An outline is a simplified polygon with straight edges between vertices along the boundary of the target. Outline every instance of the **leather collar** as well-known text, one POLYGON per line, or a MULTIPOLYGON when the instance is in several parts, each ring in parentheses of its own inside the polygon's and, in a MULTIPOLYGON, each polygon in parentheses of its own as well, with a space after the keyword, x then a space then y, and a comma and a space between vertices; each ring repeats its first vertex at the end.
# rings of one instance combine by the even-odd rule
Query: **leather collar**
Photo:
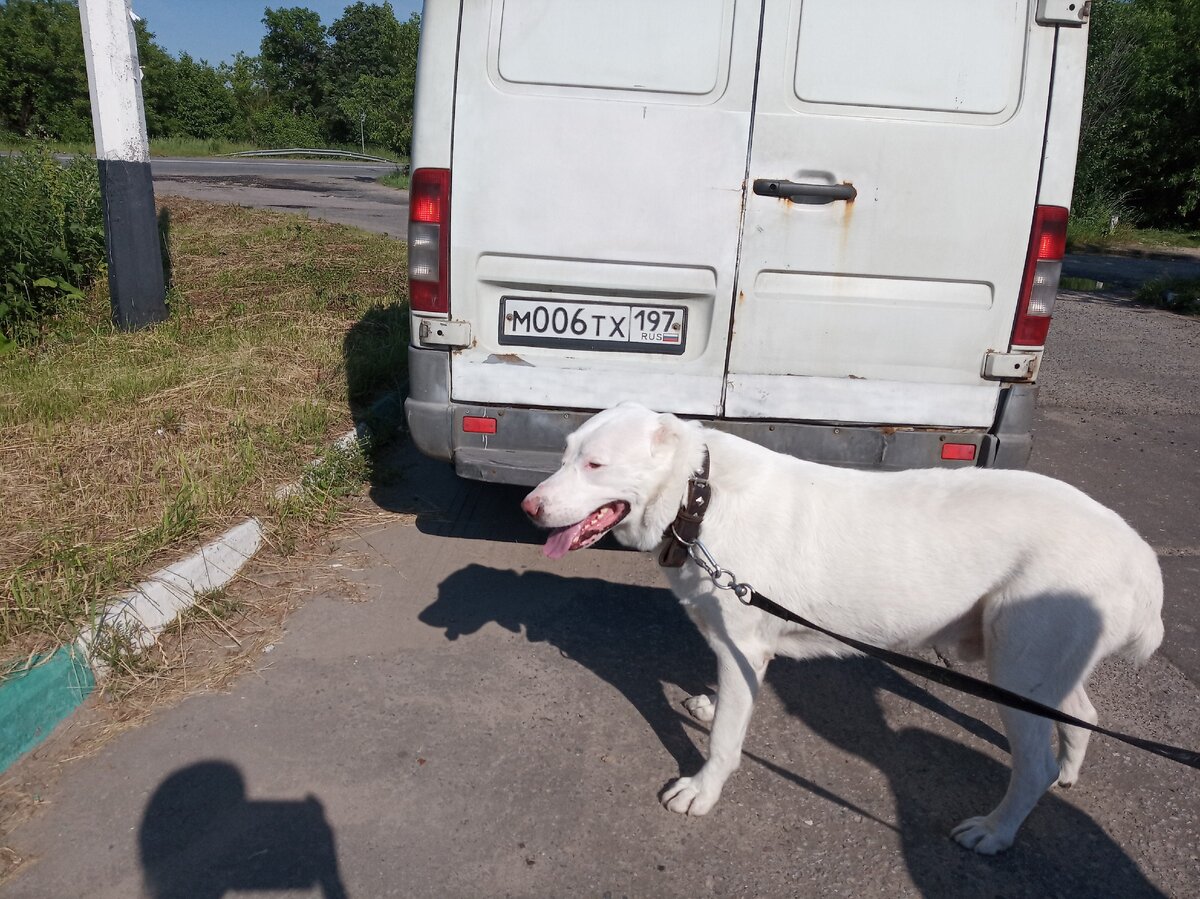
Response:
POLYGON ((711 489, 709 482, 710 462, 708 450, 705 446, 702 466, 689 478, 683 502, 675 518, 664 533, 664 543, 659 556, 659 563, 661 567, 676 568, 682 567, 689 557, 688 547, 699 538, 702 521, 710 503, 711 489))

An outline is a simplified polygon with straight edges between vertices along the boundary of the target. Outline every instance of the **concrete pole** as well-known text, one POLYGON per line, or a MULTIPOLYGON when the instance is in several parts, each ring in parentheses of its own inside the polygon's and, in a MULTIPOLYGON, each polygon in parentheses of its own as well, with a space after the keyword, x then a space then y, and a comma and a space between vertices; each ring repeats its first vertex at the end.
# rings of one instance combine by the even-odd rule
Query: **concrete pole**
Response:
POLYGON ((114 322, 127 331, 164 320, 167 316, 161 251, 156 218, 138 58, 129 0, 79 0, 98 162, 107 249, 109 286, 114 322))

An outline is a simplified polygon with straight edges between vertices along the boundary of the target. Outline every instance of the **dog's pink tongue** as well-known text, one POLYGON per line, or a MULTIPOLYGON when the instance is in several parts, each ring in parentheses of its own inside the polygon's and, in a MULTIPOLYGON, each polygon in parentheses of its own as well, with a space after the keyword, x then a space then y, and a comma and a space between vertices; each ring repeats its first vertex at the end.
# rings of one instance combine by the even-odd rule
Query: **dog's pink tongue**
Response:
POLYGON ((545 543, 543 550, 543 555, 552 559, 559 559, 563 557, 569 552, 572 542, 582 529, 583 525, 582 521, 571 526, 554 529, 545 543))

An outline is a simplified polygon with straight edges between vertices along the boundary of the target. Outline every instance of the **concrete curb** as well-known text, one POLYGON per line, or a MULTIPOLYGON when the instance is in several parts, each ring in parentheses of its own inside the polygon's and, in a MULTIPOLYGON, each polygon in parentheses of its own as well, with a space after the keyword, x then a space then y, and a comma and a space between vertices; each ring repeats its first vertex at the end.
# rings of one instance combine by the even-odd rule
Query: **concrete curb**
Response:
MULTIPOLYGON (((237 524, 190 555, 158 571, 130 591, 111 598, 103 610, 73 643, 0 672, 0 774, 39 744, 92 693, 107 671, 103 656, 107 645, 114 637, 138 652, 153 645, 161 633, 200 598, 227 585, 261 548, 264 534, 261 523, 254 517, 237 524)), ((371 423, 385 422, 393 416, 398 398, 389 395, 373 405, 359 425, 336 440, 332 448, 346 451, 373 438, 371 423)), ((277 499, 305 492, 305 478, 277 490, 277 499)))
POLYGON ((103 652, 106 635, 117 634, 139 650, 153 645, 160 633, 201 596, 224 587, 257 552, 263 541, 263 527, 256 518, 250 518, 235 526, 191 555, 155 573, 131 591, 111 599, 91 627, 86 628, 76 642, 78 649, 88 658, 97 674, 102 676, 104 664, 100 656, 103 652))

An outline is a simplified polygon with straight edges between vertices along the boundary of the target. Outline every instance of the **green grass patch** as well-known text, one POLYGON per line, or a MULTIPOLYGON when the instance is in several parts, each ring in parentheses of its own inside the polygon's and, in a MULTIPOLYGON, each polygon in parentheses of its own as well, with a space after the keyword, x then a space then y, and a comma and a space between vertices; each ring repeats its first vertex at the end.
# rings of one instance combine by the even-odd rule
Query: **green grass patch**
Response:
POLYGON ((1060 278, 1059 285, 1060 289, 1075 291, 1090 292, 1103 289, 1104 284, 1094 279, 1079 277, 1064 276, 1060 278))
POLYGON ((1200 231, 1186 230, 1171 231, 1162 229, 1141 228, 1119 223, 1110 232, 1108 224, 1085 220, 1076 221, 1073 217, 1068 223, 1068 247, 1071 251, 1134 248, 1146 251, 1180 249, 1200 249, 1200 231))
POLYGON ((361 490, 369 467, 359 451, 330 457, 329 439, 349 429, 354 412, 403 382, 407 339, 407 299, 404 244, 347 227, 261 211, 169 198, 174 276, 169 320, 151 329, 125 334, 112 328, 105 283, 98 283, 77 307, 57 317, 43 340, 0 357, 0 504, 0 658, 48 648, 68 638, 102 600, 248 515, 261 516, 279 546, 294 542, 310 528, 323 528, 335 517, 346 495, 361 490), (281 502, 274 498, 279 487, 303 479, 312 489, 281 502))
POLYGON ((1165 278, 1146 282, 1135 294, 1136 301, 1182 314, 1195 316, 1200 315, 1200 279, 1165 278))
MULTIPOLYGON (((206 157, 226 155, 242 152, 277 148, 249 142, 232 141, 220 138, 164 137, 150 140, 149 147, 151 156, 164 157, 206 157)), ((19 138, 7 133, 0 133, 0 151, 10 151, 23 152, 38 149, 55 154, 94 157, 96 150, 93 142, 50 141, 19 138)), ((403 163, 403 159, 397 160, 393 151, 385 147, 368 144, 364 153, 403 163)), ((314 145, 310 149, 337 150, 352 153, 363 153, 362 147, 358 144, 314 145)), ((297 158, 303 158, 303 154, 297 154, 297 158)))
POLYGON ((406 169, 397 166, 394 170, 378 179, 379 183, 389 187, 404 190, 408 190, 410 183, 409 174, 406 169))

